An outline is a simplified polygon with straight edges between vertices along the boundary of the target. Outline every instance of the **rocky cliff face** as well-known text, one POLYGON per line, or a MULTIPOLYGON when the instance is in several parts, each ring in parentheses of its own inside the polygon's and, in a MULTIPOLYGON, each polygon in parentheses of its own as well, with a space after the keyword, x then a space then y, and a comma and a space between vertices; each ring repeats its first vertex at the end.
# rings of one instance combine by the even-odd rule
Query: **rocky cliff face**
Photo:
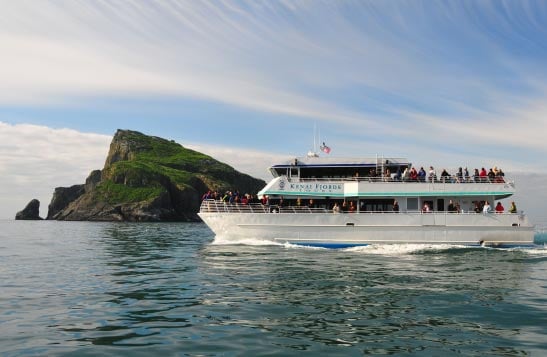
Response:
POLYGON ((40 204, 39 200, 35 199, 32 199, 22 211, 16 213, 15 219, 18 220, 42 220, 42 219, 39 215, 39 210, 40 204))
POLYGON ((118 130, 113 138, 104 168, 91 172, 85 184, 64 188, 56 188, 51 202, 49 206, 48 219, 68 220, 119 221, 190 221, 199 220, 198 215, 201 194, 209 190, 217 190, 221 191, 238 189, 242 192, 255 193, 264 186, 265 182, 241 173, 229 166, 201 153, 187 149, 177 143, 156 137, 147 136, 135 131, 118 130))

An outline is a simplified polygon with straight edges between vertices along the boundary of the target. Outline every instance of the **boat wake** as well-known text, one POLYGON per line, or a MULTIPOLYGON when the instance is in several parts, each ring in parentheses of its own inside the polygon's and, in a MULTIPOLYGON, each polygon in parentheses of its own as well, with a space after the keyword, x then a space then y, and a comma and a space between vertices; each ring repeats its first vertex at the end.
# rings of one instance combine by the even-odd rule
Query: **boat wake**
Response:
POLYGON ((425 253, 429 253, 444 252, 450 250, 477 249, 462 245, 446 244, 377 244, 379 245, 374 245, 354 247, 343 249, 344 251, 379 255, 403 255, 425 253))
POLYGON ((422 254, 473 251, 483 250, 488 251, 522 252, 529 255, 540 256, 547 255, 547 246, 543 245, 537 245, 530 247, 521 247, 507 248, 459 245, 453 244, 414 244, 410 243, 392 244, 373 244, 365 246, 360 246, 336 249, 321 247, 287 243, 288 242, 277 242, 269 240, 257 238, 240 238, 216 236, 211 245, 234 245, 257 246, 275 246, 290 249, 323 250, 334 251, 332 250, 354 253, 358 253, 374 255, 384 255, 388 256, 422 254))
POLYGON ((238 245, 261 246, 284 246, 284 244, 276 242, 269 240, 257 238, 232 238, 234 237, 227 238, 220 236, 215 236, 214 241, 210 244, 215 245, 238 245))

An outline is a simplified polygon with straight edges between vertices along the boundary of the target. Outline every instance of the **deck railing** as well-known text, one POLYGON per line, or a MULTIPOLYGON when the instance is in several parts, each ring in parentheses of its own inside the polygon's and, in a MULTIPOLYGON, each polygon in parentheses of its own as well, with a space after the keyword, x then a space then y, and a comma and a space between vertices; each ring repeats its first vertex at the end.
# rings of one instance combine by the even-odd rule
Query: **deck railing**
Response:
MULTIPOLYGON (((204 200, 201 205, 200 212, 207 213, 289 213, 333 213, 332 209, 329 209, 321 207, 318 208, 305 206, 291 206, 265 205, 258 203, 247 204, 235 203, 229 203, 218 200, 204 200)), ((422 214, 426 215, 431 214, 443 214, 447 215, 468 214, 472 215, 483 214, 472 211, 461 212, 435 211, 423 212, 419 210, 408 210, 403 212, 383 211, 340 212, 340 214, 397 214, 401 213, 414 214, 422 214)), ((497 215, 523 215, 522 211, 515 213, 497 213, 493 212, 488 214, 497 215)))
POLYGON ((461 178, 456 176, 428 178, 429 177, 416 179, 391 177, 345 176, 330 176, 328 177, 302 177, 289 179, 289 181, 302 182, 323 182, 327 181, 346 182, 368 182, 372 183, 379 182, 389 182, 412 183, 432 183, 455 184, 473 183, 488 184, 496 184, 513 183, 513 181, 505 179, 504 177, 496 177, 492 179, 485 177, 476 177, 478 178, 471 177, 467 178, 463 177, 461 178))

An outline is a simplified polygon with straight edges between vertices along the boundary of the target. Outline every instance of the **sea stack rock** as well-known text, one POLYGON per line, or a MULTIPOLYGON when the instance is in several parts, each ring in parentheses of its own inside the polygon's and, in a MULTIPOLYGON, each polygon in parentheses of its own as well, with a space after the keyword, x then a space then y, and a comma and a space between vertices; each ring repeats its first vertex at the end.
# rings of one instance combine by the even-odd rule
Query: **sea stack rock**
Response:
POLYGON ((42 219, 39 215, 40 202, 36 199, 32 199, 22 211, 16 213, 15 219, 18 220, 42 220, 42 219))

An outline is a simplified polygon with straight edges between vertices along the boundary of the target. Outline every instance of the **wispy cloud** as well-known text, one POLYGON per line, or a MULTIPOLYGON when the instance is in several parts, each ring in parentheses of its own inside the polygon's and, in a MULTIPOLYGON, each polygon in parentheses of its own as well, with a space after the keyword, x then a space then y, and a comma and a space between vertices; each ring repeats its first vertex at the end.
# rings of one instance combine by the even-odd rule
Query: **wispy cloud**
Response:
MULTIPOLYGON (((416 2, 420 6, 391 3, 364 2, 353 7, 318 2, 311 4, 236 2, 184 2, 170 1, 159 3, 140 2, 108 3, 95 2, 39 3, 22 1, 6 4, 1 25, 6 54, 14 54, 9 66, 19 73, 26 71, 44 77, 44 69, 51 66, 60 72, 53 72, 49 79, 69 84, 76 82, 92 84, 90 90, 118 88, 136 88, 145 92, 161 89, 167 92, 179 92, 207 96, 217 100, 235 101, 233 92, 242 92, 239 104, 255 106, 257 98, 264 102, 272 94, 302 94, 307 87, 331 89, 359 83, 372 87, 406 93, 408 88, 450 91, 438 85, 449 78, 477 77, 484 63, 489 63, 492 71, 505 69, 504 61, 519 58, 511 55, 496 41, 498 34, 479 28, 479 19, 495 17, 496 24, 502 23, 501 31, 512 33, 515 27, 504 29, 506 23, 493 6, 478 6, 473 9, 483 16, 477 20, 461 7, 416 2), (475 58, 468 49, 437 40, 444 36, 488 56, 492 62, 475 58), (225 83, 220 94, 211 87, 218 83, 225 83), (151 76, 160 82, 153 86, 153 80, 141 80, 140 76, 151 76), (262 87, 265 91, 243 99, 262 87), (88 71, 72 72, 86 67, 88 71)), ((282 110, 287 97, 272 97, 270 107, 282 110)), ((311 102, 301 104, 306 109, 317 102, 312 95, 306 94, 311 102)), ((529 18, 525 6, 512 10, 529 18)), ((65 90, 70 94, 73 88, 69 85, 65 90)))
POLYGON ((181 143, 186 147, 206 154, 220 161, 228 164, 235 168, 239 171, 264 180, 267 182, 271 180, 272 176, 268 169, 272 165, 291 160, 291 156, 268 152, 216 145, 193 143, 181 143))
POLYGON ((547 70, 544 65, 547 55, 544 39, 547 34, 547 5, 536 2, 487 1, 479 2, 338 2, 174 1, 152 2, 51 2, 17 1, 4 4, 0 22, 2 54, 0 103, 62 106, 91 97, 171 97, 197 98, 252 110, 330 123, 341 133, 359 132, 389 141, 419 146, 427 138, 427 144, 438 149, 453 140, 454 146, 469 147, 477 145, 489 152, 506 153, 506 146, 544 153, 547 149, 542 139, 547 70))

